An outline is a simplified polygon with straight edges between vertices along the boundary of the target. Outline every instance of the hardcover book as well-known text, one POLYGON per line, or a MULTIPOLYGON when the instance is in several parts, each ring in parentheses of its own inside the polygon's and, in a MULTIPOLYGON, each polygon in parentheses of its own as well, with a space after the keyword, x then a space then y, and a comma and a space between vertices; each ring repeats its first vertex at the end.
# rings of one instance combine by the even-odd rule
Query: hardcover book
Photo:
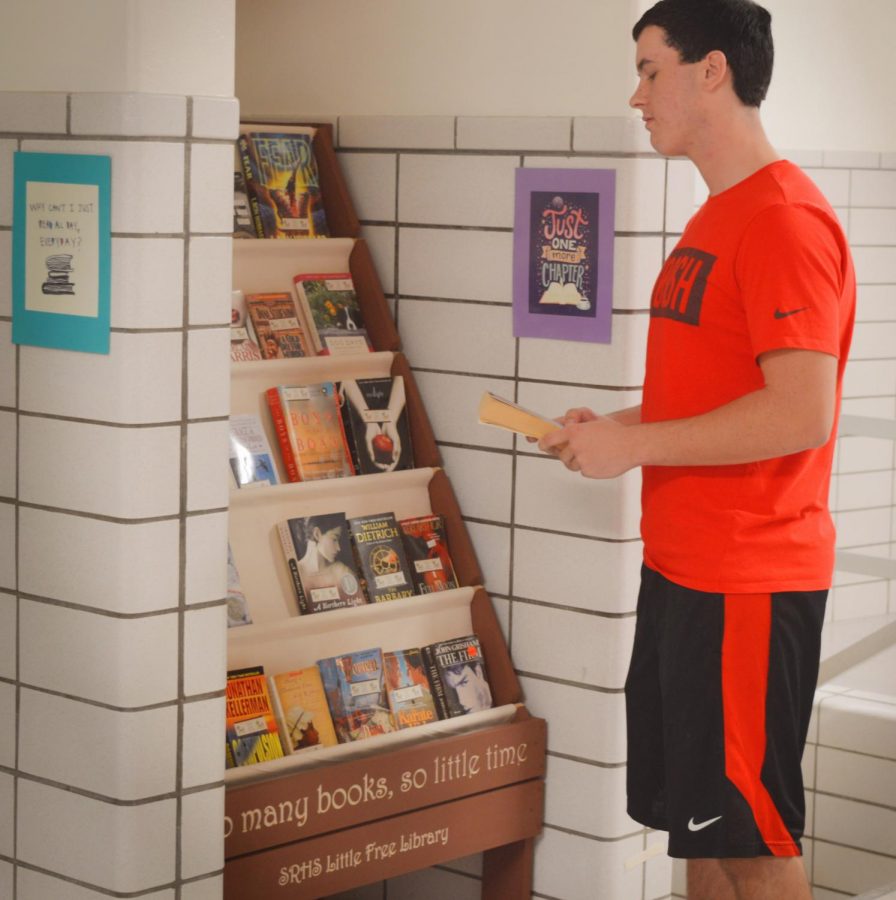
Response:
POLYGON ((293 278, 297 301, 308 323, 315 352, 321 355, 347 355, 371 352, 373 348, 365 327, 363 318, 351 275, 347 273, 333 274, 299 274, 293 278))
POLYGON ((493 700, 484 659, 478 638, 474 634, 449 640, 435 643, 422 648, 424 662, 440 719, 452 718, 493 707, 493 700))
POLYGON ((382 602, 415 595, 413 583, 402 540, 402 533, 393 513, 382 513, 377 515, 350 518, 348 522, 369 602, 382 602))
POLYGON ((272 292, 248 294, 245 297, 248 315, 255 332, 262 357, 266 359, 297 358, 312 355, 305 330, 299 319, 293 298, 287 293, 272 292))
POLYGON ((395 730, 388 704, 384 678, 383 655, 380 648, 373 648, 343 655, 319 660, 318 663, 335 730, 340 743, 347 743, 390 732, 395 730))
POLYGON ((228 671, 226 693, 226 767, 231 768, 279 758, 284 756, 271 703, 263 666, 228 671))
POLYGON ((394 724, 398 730, 418 726, 438 719, 433 697, 425 671, 420 648, 384 652, 384 664, 386 689, 394 724))
POLYGON ((278 533, 301 614, 308 614, 361 605, 366 602, 355 565, 346 517, 341 512, 301 518, 291 518, 277 524, 278 533))
POLYGON ((338 744, 319 670, 316 665, 305 668, 270 676, 269 685, 284 751, 290 754, 338 744))
POLYGON ((348 476, 354 473, 335 388, 332 382, 296 386, 280 386, 267 390, 266 395, 289 481, 308 481, 348 476))
POLYGON ((249 613, 247 600, 242 588, 238 571, 231 547, 228 542, 227 573, 227 622, 228 628, 251 624, 251 617, 249 613))
POLYGON ((405 547, 416 594, 424 594, 457 588, 458 583, 447 545, 444 520, 441 515, 432 514, 402 520, 399 525, 403 533, 405 547))
POLYGON ((342 419, 356 471, 360 474, 368 474, 413 468, 414 463, 403 376, 391 376, 343 380, 340 384, 342 419))
POLYGON ((288 238, 328 236, 329 232, 320 187, 317 165, 313 149, 313 130, 309 129, 309 133, 248 132, 240 135, 238 141, 239 154, 247 186, 256 235, 263 238, 288 238))
POLYGON ((263 484, 278 484, 272 451, 259 418, 253 414, 239 414, 229 418, 229 454, 230 464, 236 486, 241 488, 263 484))

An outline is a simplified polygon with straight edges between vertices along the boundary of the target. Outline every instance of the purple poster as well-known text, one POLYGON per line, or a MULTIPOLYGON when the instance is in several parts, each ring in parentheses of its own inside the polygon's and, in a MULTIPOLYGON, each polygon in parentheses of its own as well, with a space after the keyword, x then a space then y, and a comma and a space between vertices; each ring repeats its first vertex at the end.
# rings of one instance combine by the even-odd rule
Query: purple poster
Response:
POLYGON ((513 291, 514 335, 518 337, 535 337, 609 343, 611 339, 612 287, 615 193, 615 170, 519 168, 516 172, 513 291))

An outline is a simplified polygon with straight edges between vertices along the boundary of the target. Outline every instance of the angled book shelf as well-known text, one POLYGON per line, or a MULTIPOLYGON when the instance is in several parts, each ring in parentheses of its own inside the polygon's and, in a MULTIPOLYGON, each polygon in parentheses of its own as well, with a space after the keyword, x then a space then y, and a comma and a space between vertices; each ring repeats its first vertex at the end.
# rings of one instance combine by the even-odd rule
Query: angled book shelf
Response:
MULTIPOLYGON (((444 469, 425 408, 393 322, 334 154, 330 126, 321 125, 313 132, 315 149, 330 238, 234 240, 234 289, 246 292, 289 292, 297 272, 350 272, 374 352, 345 356, 321 356, 233 363, 231 385, 231 415, 255 414, 263 424, 272 447, 277 447, 264 392, 273 385, 403 375, 415 467, 403 470, 287 484, 278 458, 280 484, 232 490, 230 508, 230 542, 253 623, 228 630, 228 670, 262 665, 268 675, 314 665, 318 659, 380 646, 386 652, 476 633, 487 664, 494 707, 454 718, 227 770, 225 777, 225 848, 224 897, 233 900, 322 897, 476 853, 483 852, 482 896, 491 900, 528 900, 531 894, 534 839, 543 825, 546 722, 530 716, 448 474, 444 469), (301 616, 275 526, 289 517, 316 515, 337 510, 351 517, 393 512, 397 518, 441 514, 458 584, 456 589, 301 616)), ((279 131, 289 126, 255 123, 240 129, 279 131)))

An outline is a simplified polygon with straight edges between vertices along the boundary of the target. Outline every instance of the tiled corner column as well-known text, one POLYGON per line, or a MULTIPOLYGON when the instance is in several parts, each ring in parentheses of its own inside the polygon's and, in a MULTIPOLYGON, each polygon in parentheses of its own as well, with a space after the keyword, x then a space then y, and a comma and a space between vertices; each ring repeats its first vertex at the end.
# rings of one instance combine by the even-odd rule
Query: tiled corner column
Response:
POLYGON ((228 335, 231 250, 232 143, 239 115, 233 99, 133 94, 0 94, 0 443, 0 896, 22 900, 119 895, 209 900, 220 896, 223 859, 223 757, 220 750, 225 673, 226 445, 229 373, 228 335), (111 351, 107 356, 11 345, 9 292, 12 156, 14 150, 110 155, 112 162, 112 242, 111 351))
MULTIPOLYGON (((553 415, 582 404, 605 412, 639 402, 650 293, 654 277, 694 206, 694 169, 687 163, 665 161, 652 154, 640 123, 623 119, 511 118, 339 118, 340 159, 387 293, 392 294, 400 333, 485 574, 485 583, 499 612, 530 711, 549 720, 546 827, 536 847, 535 895, 568 898, 602 897, 661 898, 671 893, 671 870, 665 856, 625 866, 661 839, 625 816, 624 681, 633 629, 640 556, 638 474, 607 482, 583 481, 513 436, 476 424, 476 409, 482 390, 491 390, 553 415), (617 176, 612 344, 598 344, 513 338, 511 315, 514 188, 514 170, 519 166, 611 168, 617 176)), ((477 861, 469 860, 388 883, 388 898, 476 896, 477 861)))

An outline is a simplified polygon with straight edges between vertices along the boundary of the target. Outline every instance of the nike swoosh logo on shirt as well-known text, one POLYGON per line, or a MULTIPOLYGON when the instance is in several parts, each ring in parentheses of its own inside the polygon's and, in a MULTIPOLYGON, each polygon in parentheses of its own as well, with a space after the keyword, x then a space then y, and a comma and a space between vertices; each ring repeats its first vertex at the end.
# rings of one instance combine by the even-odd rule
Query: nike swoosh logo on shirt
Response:
POLYGON ((695 832, 702 830, 720 820, 723 816, 719 816, 696 824, 692 816, 687 826, 690 832, 695 832))
POLYGON ((807 307, 800 308, 789 310, 784 310, 776 309, 774 313, 774 319, 780 319, 805 311, 809 308, 807 307))

